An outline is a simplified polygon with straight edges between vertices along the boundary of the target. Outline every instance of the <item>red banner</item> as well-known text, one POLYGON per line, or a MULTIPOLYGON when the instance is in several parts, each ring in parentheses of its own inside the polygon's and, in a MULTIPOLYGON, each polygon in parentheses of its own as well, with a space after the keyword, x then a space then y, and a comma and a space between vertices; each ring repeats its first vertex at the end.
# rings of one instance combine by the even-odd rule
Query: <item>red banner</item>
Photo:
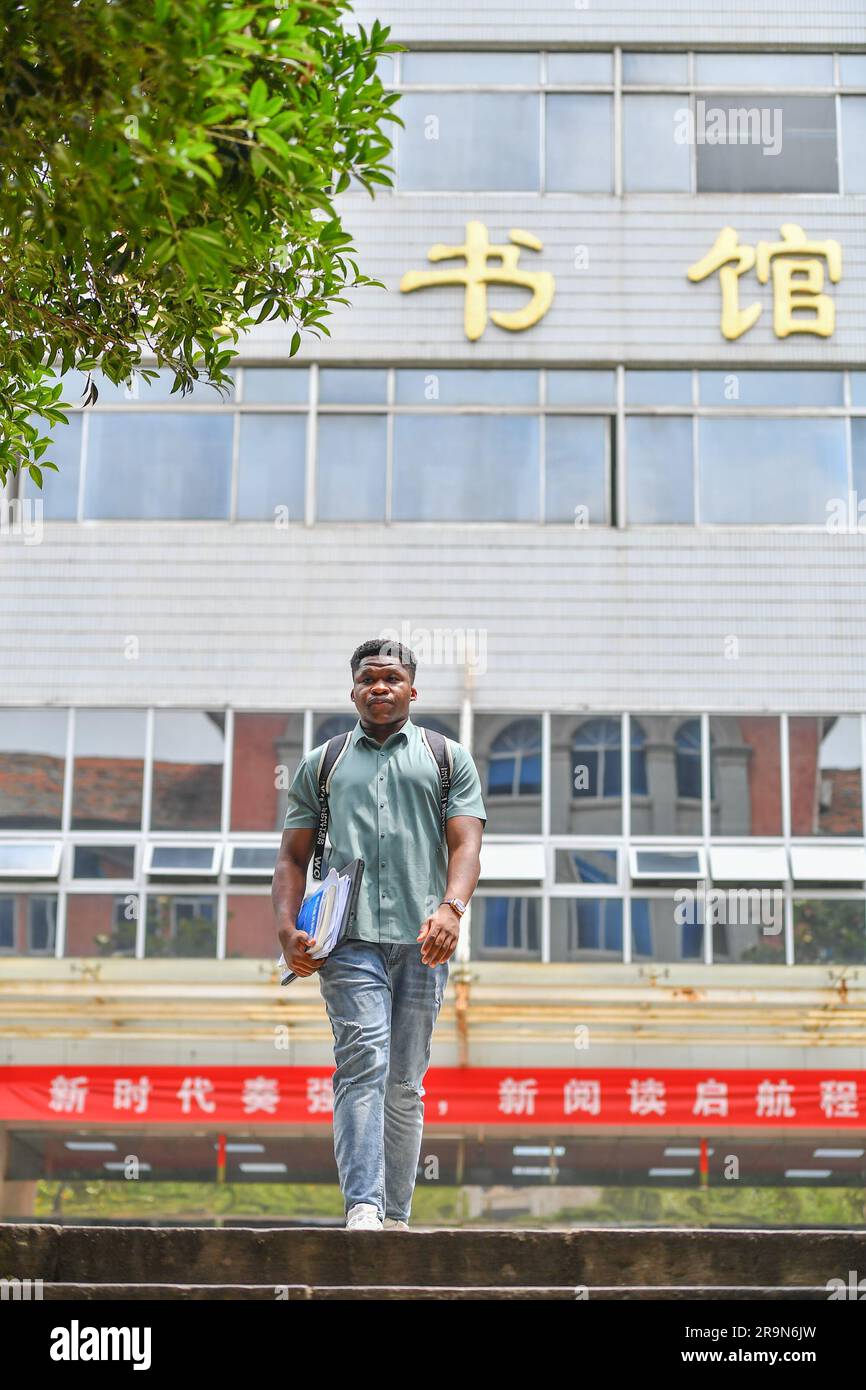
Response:
MULTIPOLYGON (((841 1129, 866 1127, 866 1071, 699 1070, 616 1068, 433 1068, 425 1076, 425 1123, 465 1125, 622 1126, 691 1127, 700 1130, 722 1127, 841 1129)), ((0 1067, 0 1120, 114 1123, 229 1124, 331 1124, 333 1113, 332 1067, 128 1067, 83 1065, 78 1067, 0 1067)))

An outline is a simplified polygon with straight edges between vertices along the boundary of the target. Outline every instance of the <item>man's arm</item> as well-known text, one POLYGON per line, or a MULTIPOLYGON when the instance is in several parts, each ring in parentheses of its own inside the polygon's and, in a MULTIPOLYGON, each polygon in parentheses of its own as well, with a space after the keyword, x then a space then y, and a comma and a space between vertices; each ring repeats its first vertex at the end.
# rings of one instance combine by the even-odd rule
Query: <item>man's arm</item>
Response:
POLYGON ((296 928, 297 917, 305 892, 308 866, 315 846, 317 828, 294 828, 283 832, 272 884, 272 898, 276 920, 277 934, 289 969, 299 976, 308 976, 320 968, 326 958, 311 960, 307 953, 314 943, 310 935, 296 928))
MULTIPOLYGON (((445 898, 458 898, 467 904, 477 886, 480 874, 480 849, 485 822, 477 817, 457 815, 446 821, 446 837, 449 853, 445 898)), ((423 962, 432 967, 450 958, 456 949, 459 937, 460 920, 453 908, 441 904, 421 927, 418 940, 422 942, 421 953, 423 962)))

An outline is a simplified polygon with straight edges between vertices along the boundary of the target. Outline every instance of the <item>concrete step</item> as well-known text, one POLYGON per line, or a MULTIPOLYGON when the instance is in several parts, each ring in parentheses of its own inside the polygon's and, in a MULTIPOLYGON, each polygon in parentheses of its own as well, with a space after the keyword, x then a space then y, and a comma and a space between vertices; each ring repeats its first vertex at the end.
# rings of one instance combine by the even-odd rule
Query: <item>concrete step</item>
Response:
MULTIPOLYGON (((436 1300, 533 1301, 576 1301, 574 1288, 558 1286, 369 1286, 324 1286, 293 1285, 280 1287, 279 1293, 282 1301, 436 1300)), ((271 1285, 204 1284, 192 1285, 166 1284, 114 1284, 44 1283, 42 1292, 44 1301, 209 1301, 218 1300, 275 1302, 277 1290, 271 1285)), ((828 1293, 824 1286, 792 1287, 635 1287, 620 1286, 588 1289, 588 1301, 728 1300, 753 1301, 827 1301, 828 1293)))
POLYGON ((827 1280, 866 1276, 866 1231, 814 1230, 597 1229, 545 1230, 452 1229, 399 1232, 372 1232, 314 1228, 232 1229, 71 1226, 0 1224, 0 1278, 43 1279, 45 1287, 165 1287, 188 1290, 211 1289, 204 1297, 218 1296, 216 1288, 266 1290, 273 1299, 275 1287, 301 1290, 297 1297, 338 1297, 334 1290, 354 1290, 359 1297, 383 1297, 382 1289, 393 1289, 393 1296, 443 1297, 486 1296, 470 1290, 498 1290, 501 1296, 526 1296, 525 1289, 566 1291, 572 1299, 580 1287, 598 1291, 596 1297, 654 1296, 645 1291, 672 1290, 668 1296, 695 1296, 684 1290, 711 1289, 728 1298, 733 1290, 790 1290, 793 1298, 819 1288, 825 1298, 827 1280))

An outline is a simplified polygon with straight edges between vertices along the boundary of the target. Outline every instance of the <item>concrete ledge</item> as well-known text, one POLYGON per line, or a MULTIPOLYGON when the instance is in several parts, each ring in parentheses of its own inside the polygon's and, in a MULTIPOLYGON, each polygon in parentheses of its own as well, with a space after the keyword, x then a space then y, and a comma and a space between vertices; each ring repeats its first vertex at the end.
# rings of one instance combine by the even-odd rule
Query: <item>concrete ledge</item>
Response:
MULTIPOLYGON (((494 1287, 390 1286, 282 1286, 280 1300, 276 1299, 274 1286, 248 1285, 93 1284, 44 1284, 43 1295, 45 1301, 208 1301, 216 1300, 263 1301, 391 1301, 395 1300, 478 1301, 576 1301, 574 1288, 533 1286, 494 1287)), ((828 1301, 828 1292, 824 1286, 780 1288, 762 1287, 624 1287, 589 1288, 587 1301, 828 1301)))
POLYGON ((650 1229, 577 1229, 568 1231, 469 1229, 400 1232, 399 1239, 382 1239, 385 1233, 313 1228, 246 1229, 53 1226, 0 1224, 0 1277, 37 1278, 56 1285, 264 1286, 367 1289, 574 1288, 823 1288, 830 1278, 847 1280, 850 1270, 866 1271, 866 1231, 650 1229))

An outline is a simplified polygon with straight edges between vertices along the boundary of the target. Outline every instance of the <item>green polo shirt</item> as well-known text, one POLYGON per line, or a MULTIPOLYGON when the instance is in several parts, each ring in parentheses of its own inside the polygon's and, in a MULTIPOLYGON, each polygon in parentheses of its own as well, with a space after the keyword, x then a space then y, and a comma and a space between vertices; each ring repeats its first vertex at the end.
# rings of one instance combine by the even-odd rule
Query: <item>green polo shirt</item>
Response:
MULTIPOLYGON (((348 935, 379 943, 415 943, 422 924, 441 902, 447 883, 447 849, 440 830, 440 776, 417 727, 410 719, 381 745, 364 733, 359 719, 351 735, 350 744, 332 776, 329 798, 329 863, 338 868, 358 857, 365 865, 356 919, 348 935)), ((317 771, 323 744, 302 758, 290 788, 284 828, 316 828, 319 821, 317 771)), ((461 745, 449 739, 454 762, 446 818, 467 814, 487 821, 479 777, 471 754, 461 745)))

